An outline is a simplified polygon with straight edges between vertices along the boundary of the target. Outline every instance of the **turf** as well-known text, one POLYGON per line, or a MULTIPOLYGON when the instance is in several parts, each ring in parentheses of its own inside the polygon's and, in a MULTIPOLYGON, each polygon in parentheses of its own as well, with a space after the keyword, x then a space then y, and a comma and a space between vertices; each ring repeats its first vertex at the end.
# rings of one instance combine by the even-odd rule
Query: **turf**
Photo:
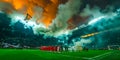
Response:
MULTIPOLYGON (((91 50, 87 51, 75 52, 64 52, 60 53, 54 52, 49 52, 37 50, 22 49, 0 49, 0 60, 88 60, 86 59, 91 58, 105 53, 110 52, 112 51, 104 50, 91 50)), ((112 57, 111 56, 112 60, 119 59, 120 60, 119 55, 120 57, 120 53, 118 50, 114 55, 113 57, 111 53, 110 57, 111 55, 112 57), (117 53, 117 57, 116 55, 117 53)), ((109 56, 107 56, 101 59, 102 60, 110 60, 109 56)))

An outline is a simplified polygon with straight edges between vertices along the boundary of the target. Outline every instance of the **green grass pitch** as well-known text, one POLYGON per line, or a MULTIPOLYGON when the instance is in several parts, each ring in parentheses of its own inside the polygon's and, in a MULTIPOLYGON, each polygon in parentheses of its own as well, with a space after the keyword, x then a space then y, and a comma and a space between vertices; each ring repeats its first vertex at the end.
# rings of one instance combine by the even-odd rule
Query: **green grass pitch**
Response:
POLYGON ((112 51, 104 50, 91 50, 87 51, 73 52, 60 52, 62 53, 54 52, 50 52, 37 50, 23 49, 0 49, 0 60, 120 60, 120 51, 116 51, 110 50, 112 51))

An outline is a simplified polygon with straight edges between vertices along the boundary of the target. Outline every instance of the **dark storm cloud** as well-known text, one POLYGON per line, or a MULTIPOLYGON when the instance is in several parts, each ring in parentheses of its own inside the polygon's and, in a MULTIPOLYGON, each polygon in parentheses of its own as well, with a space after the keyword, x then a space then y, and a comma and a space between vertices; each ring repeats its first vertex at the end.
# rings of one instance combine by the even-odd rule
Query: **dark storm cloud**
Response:
MULTIPOLYGON (((32 29, 33 28, 26 28, 25 30, 24 25, 25 24, 23 24, 20 22, 19 21, 14 24, 16 25, 10 26, 11 20, 10 16, 9 18, 8 15, 4 13, 0 13, 0 35, 6 37, 15 36, 19 36, 19 35, 23 36, 27 35, 26 36, 34 35, 32 29)), ((2 38, 2 37, 1 36, 1 38, 2 38)))
POLYGON ((10 21, 11 19, 4 13, 0 13, 0 35, 1 39, 3 36, 4 38, 6 34, 7 35, 9 32, 11 28, 10 29, 9 23, 10 25, 10 21))
POLYGON ((103 11, 107 9, 108 11, 109 9, 109 7, 113 7, 113 11, 119 8, 120 8, 120 4, 119 6, 120 2, 120 0, 82 0, 82 2, 83 2, 81 7, 80 10, 81 11, 87 6, 85 5, 89 5, 91 7, 89 8, 99 7, 101 11, 103 11))
MULTIPOLYGON (((79 37, 87 34, 98 32, 102 32, 101 33, 94 35, 96 36, 91 36, 84 39, 92 39, 92 41, 94 42, 90 43, 96 46, 96 48, 105 47, 108 45, 115 44, 119 44, 119 42, 120 42, 118 38, 120 37, 119 32, 120 34, 119 29, 120 31, 120 16, 119 15, 117 16, 112 19, 108 19, 104 18, 100 20, 102 21, 98 22, 95 23, 95 24, 88 26, 84 28, 73 31, 73 35, 71 36, 70 37, 68 41, 68 43, 72 43, 72 40, 76 38, 81 38, 79 37)), ((90 44, 89 46, 91 46, 90 44)))
MULTIPOLYGON (((73 30, 73 35, 71 36, 70 37, 68 41, 68 43, 72 43, 72 39, 76 38, 80 38, 80 36, 91 33, 102 31, 106 30, 113 29, 113 31, 115 31, 114 28, 116 28, 120 26, 120 22, 119 15, 118 15, 116 19, 116 17, 112 18, 114 16, 109 16, 111 15, 107 13, 112 13, 119 14, 118 12, 116 13, 116 12, 120 7, 119 3, 120 5, 120 0, 82 0, 82 4, 80 8, 80 10, 78 14, 80 14, 82 17, 82 14, 80 13, 86 14, 86 16, 90 16, 91 15, 93 17, 97 18, 103 15, 108 15, 108 17, 112 17, 108 19, 104 18, 106 19, 101 19, 100 18, 101 22, 96 22, 96 24, 91 25, 93 26, 88 26, 84 28, 75 30, 74 32, 73 30), (85 11, 87 13, 83 13, 84 12, 84 8, 85 9, 87 10, 87 11, 85 11), (88 6, 90 7, 88 8, 86 9, 86 7, 88 6), (88 13, 88 10, 88 9, 90 10, 88 13), (97 11, 96 13, 94 12, 97 11), (92 11, 93 10, 95 11, 92 11), (99 16, 96 16, 97 15, 99 16)), ((101 34, 95 36, 97 37, 93 37, 95 42, 97 43, 95 44, 100 46, 101 43, 106 42, 104 40, 106 39, 102 38, 107 34, 105 33, 101 34), (98 39, 97 41, 95 40, 98 39)), ((112 35, 108 37, 110 37, 113 35, 111 34, 112 35)))
MULTIPOLYGON (((91 11, 93 9, 94 10, 94 7, 97 7, 98 12, 101 14, 109 12, 109 11, 112 12, 116 12, 117 9, 120 8, 120 0, 82 0, 82 3, 81 0, 73 1, 75 0, 71 0, 67 3, 59 5, 57 14, 54 15, 56 15, 56 19, 53 22, 53 26, 50 28, 53 28, 49 31, 55 32, 54 31, 59 33, 59 30, 63 30, 67 28, 68 25, 66 23, 71 17, 72 21, 72 24, 77 26, 73 27, 73 28, 78 27, 83 24, 87 22, 86 21, 88 22, 89 18, 95 14, 97 15, 98 14, 93 12, 95 11, 91 11), (92 13, 88 14, 86 12, 87 16, 83 17, 81 13, 86 9, 87 5, 90 7, 88 8, 90 11, 92 13), (111 11, 109 10, 113 10, 111 11)), ((13 26, 10 26, 10 22, 11 20, 6 14, 2 13, 0 15, 0 34, 1 34, 0 38, 5 37, 18 37, 27 39, 25 40, 27 44, 32 44, 32 45, 36 44, 38 45, 43 44, 45 45, 48 41, 49 39, 49 42, 52 41, 50 42, 56 43, 57 40, 53 37, 45 36, 47 35, 49 35, 45 33, 46 35, 43 34, 43 36, 41 33, 37 35, 39 36, 34 35, 32 27, 28 28, 25 28, 25 25, 18 20, 13 26), (44 42, 42 44, 42 41, 46 41, 44 42), (31 38, 33 39, 30 39, 31 38)), ((97 23, 91 26, 88 26, 82 29, 78 29, 72 32, 72 35, 69 34, 69 37, 67 36, 64 37, 68 37, 68 43, 72 43, 72 39, 80 38, 80 36, 91 33, 96 32, 102 31, 118 27, 120 26, 120 20, 118 16, 117 18, 106 20, 108 19, 102 19, 102 21, 101 22, 97 22, 97 23)), ((110 36, 108 36, 104 33, 104 34, 97 35, 96 37, 92 37, 95 43, 99 45, 100 44, 106 39, 102 39, 105 37, 103 36, 107 36, 106 40, 107 38, 113 36, 111 35, 116 33, 111 33, 110 36)), ((3 10, 7 13, 8 13, 10 9, 6 7, 5 8, 7 10, 3 10)), ((13 9, 12 6, 7 6, 10 7, 12 9, 13 9)), ((46 15, 51 16, 53 15, 46 14, 46 15)), ((47 9, 47 10, 51 12, 51 10, 47 9)), ((41 32, 42 31, 38 31, 37 33, 41 32)), ((41 30, 41 28, 37 29, 40 30, 41 30)), ((50 44, 52 45, 52 43, 51 43, 47 43, 50 44)), ((100 17, 98 16, 94 18, 100 17)), ((51 9, 53 8, 48 7, 51 9)), ((21 39, 22 41, 24 40, 22 39, 21 39)), ((3 6, 1 7, 4 8, 3 6)), ((61 39, 64 40, 66 39, 61 39)), ((5 4, 1 4, 3 5, 5 4)), ((119 32, 118 30, 117 32, 119 32)), ((50 34, 52 34, 51 32, 50 34)), ((59 38, 58 36, 57 38, 59 38)))
POLYGON ((33 30, 32 28, 24 28, 24 24, 20 22, 19 21, 15 23, 15 24, 11 26, 10 24, 11 22, 11 18, 9 18, 7 14, 3 13, 0 13, 0 43, 3 42, 11 44, 20 44, 21 46, 25 46, 23 45, 28 46, 34 47, 44 45, 56 45, 57 43, 57 41, 55 37, 48 37, 45 39, 42 37, 45 35, 40 34, 42 35, 34 35, 33 30))

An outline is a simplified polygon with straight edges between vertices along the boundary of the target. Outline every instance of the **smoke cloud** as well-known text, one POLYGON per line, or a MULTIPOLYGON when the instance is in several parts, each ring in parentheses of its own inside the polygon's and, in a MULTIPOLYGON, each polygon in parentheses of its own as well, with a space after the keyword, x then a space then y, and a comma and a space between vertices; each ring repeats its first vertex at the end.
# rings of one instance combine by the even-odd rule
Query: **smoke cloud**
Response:
MULTIPOLYGON (((54 36, 59 38, 59 36, 63 36, 68 37, 69 35, 68 42, 68 43, 72 41, 72 39, 81 38, 80 36, 88 34, 88 35, 92 33, 99 32, 111 29, 111 28, 115 29, 113 28, 119 27, 120 23, 120 11, 119 0, 98 0, 24 0, 26 1, 20 0, 0 0, 0 13, 4 13, 8 15, 11 19, 10 20, 10 26, 13 28, 17 23, 19 26, 18 22, 22 24, 23 24, 24 28, 22 29, 32 29, 32 31, 35 35, 39 35, 41 34, 45 35, 42 37, 46 38, 50 36, 54 36), (28 16, 30 17, 27 17, 28 16)), ((88 39, 80 39, 78 42, 82 43, 87 42, 91 43, 95 41, 99 43, 97 43, 98 45, 101 44, 103 42, 104 38, 102 38, 105 34, 103 33, 101 34, 99 36, 99 34, 94 37, 90 36, 86 38, 88 39), (96 40, 96 38, 100 38, 97 41, 96 40), (89 38, 90 37, 92 38, 89 38)))
POLYGON ((55 19, 54 19, 50 28, 52 28, 52 32, 57 32, 63 30, 64 32, 67 28, 68 27, 67 22, 72 16, 77 14, 79 11, 79 9, 81 5, 81 0, 74 0, 76 1, 72 0, 70 0, 65 4, 63 4, 59 5, 58 10, 58 14, 57 14, 55 19))

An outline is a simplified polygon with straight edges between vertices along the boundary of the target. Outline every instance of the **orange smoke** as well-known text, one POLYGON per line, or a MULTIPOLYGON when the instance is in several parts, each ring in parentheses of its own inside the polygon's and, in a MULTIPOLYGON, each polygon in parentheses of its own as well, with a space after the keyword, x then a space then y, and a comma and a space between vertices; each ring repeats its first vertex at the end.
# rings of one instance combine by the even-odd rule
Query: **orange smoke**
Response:
POLYGON ((43 15, 42 15, 43 17, 41 18, 42 20, 41 21, 48 27, 52 23, 52 21, 56 17, 56 14, 58 9, 58 5, 59 5, 58 0, 53 0, 53 1, 48 0, 46 1, 46 0, 40 0, 40 1, 39 0, 37 1, 37 0, 34 0, 34 4, 36 4, 42 7, 44 9, 43 15), (53 1, 55 1, 53 2, 53 1))
POLYGON ((40 20, 39 22, 38 20, 38 23, 42 21, 47 27, 52 23, 52 21, 56 16, 58 9, 59 4, 67 2, 69 0, 33 0, 33 4, 35 4, 43 8, 44 9, 43 16, 40 20))
POLYGON ((42 13, 42 18, 38 19, 37 22, 37 23, 41 23, 41 22, 45 24, 47 28, 51 23, 52 21, 56 16, 58 9, 59 4, 64 3, 65 3, 69 0, 1 0, 1 1, 9 3, 12 5, 13 5, 14 9, 18 11, 24 11, 22 10, 26 11, 21 13, 32 15, 31 16, 35 15, 34 14, 34 6, 38 6, 42 8, 43 8, 44 11, 42 13))
POLYGON ((22 9, 26 3, 25 1, 21 0, 1 0, 2 2, 6 2, 12 4, 16 10, 22 9))
POLYGON ((23 7, 25 3, 26 2, 24 2, 21 0, 12 0, 13 6, 16 7, 14 8, 18 10, 23 8, 23 7))

